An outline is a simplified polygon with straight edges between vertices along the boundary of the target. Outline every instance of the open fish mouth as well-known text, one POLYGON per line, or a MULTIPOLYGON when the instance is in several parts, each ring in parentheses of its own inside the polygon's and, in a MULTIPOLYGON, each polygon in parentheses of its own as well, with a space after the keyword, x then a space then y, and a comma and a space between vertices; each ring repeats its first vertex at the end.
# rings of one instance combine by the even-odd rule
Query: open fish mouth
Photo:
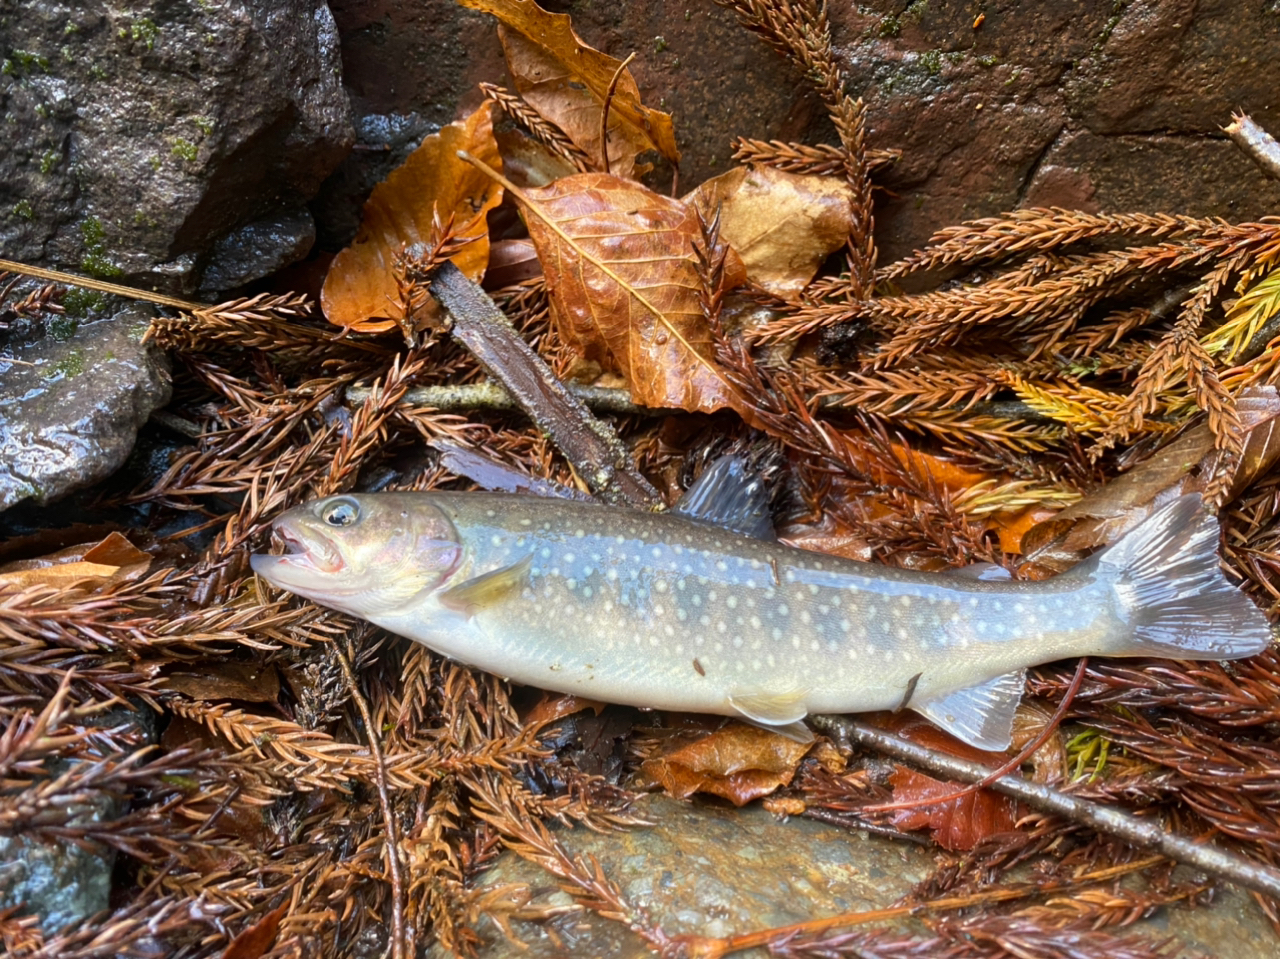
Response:
POLYGON ((283 564, 297 568, 314 570, 326 573, 336 573, 345 569, 345 563, 339 551, 329 543, 318 538, 301 535, 284 524, 278 522, 272 529, 270 540, 270 553, 277 564, 283 564))

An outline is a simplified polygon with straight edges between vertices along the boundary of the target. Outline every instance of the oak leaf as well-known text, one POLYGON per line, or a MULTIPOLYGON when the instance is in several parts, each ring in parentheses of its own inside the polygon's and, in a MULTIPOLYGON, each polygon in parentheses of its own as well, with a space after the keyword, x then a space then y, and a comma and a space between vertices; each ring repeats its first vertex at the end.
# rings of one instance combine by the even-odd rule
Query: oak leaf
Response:
MULTIPOLYGON (((713 360, 712 333, 700 306, 700 285, 693 245, 700 232, 697 213, 680 201, 655 193, 635 182, 611 175, 591 173, 566 177, 543 188, 524 191, 506 186, 525 208, 527 225, 546 274, 552 312, 563 339, 589 359, 623 375, 637 404, 705 412, 740 404, 737 392, 713 360)), ((740 261, 732 253, 726 263, 726 287, 738 286, 745 277, 740 261)))
POLYGON ((796 295, 809 283, 824 260, 844 245, 850 233, 852 189, 844 178, 794 174, 763 166, 738 167, 703 183, 684 199, 709 219, 719 210, 721 236, 743 260, 749 279, 777 296, 788 297, 796 295))
POLYGON ((548 13, 530 0, 458 0, 464 6, 494 15, 509 29, 499 29, 514 86, 527 103, 562 130, 588 157, 601 158, 600 126, 604 103, 616 75, 617 83, 609 102, 610 172, 629 175, 637 153, 654 148, 673 163, 680 162, 670 115, 643 106, 636 82, 622 62, 588 46, 572 29, 570 15, 548 13))
POLYGON ((453 220, 453 235, 459 239, 472 239, 450 258, 466 276, 477 281, 485 272, 489 254, 486 214, 502 200, 502 187, 456 155, 461 149, 493 165, 500 160, 492 129, 492 105, 486 102, 466 119, 454 123, 427 137, 371 194, 365 205, 361 226, 353 242, 336 256, 328 271, 321 294, 321 305, 329 322, 364 332, 378 332, 395 328, 406 317, 393 272, 394 260, 403 251, 424 250, 433 240, 436 224, 453 220))

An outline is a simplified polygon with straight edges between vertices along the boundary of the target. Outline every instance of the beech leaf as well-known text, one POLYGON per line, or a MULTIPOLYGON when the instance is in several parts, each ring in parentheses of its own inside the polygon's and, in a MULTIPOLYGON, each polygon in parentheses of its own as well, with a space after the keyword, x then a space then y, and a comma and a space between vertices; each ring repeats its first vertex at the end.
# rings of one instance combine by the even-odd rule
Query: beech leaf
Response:
POLYGON ((644 761, 641 774, 677 798, 685 798, 697 791, 720 796, 739 806, 790 783, 800 762, 813 744, 802 744, 776 733, 740 723, 732 723, 713 733, 663 756, 644 761))
POLYGON ((824 260, 844 245, 850 233, 852 190, 844 178, 791 174, 768 166, 739 167, 705 182, 684 199, 710 220, 720 210, 720 235, 742 259, 749 279, 781 298, 796 295, 809 283, 824 260))
MULTIPOLYGON (((528 103, 562 130, 588 157, 602 158, 600 139, 601 114, 609 88, 623 63, 589 46, 573 31, 570 15, 549 13, 530 0, 459 0, 461 5, 496 16, 509 30, 500 30, 514 87, 528 103)), ((680 159, 670 115, 642 105, 638 87, 629 71, 623 69, 609 102, 610 172, 629 175, 636 154, 651 147, 676 164, 680 159)))
POLYGON ((354 241, 337 255, 327 273, 321 295, 321 306, 329 322, 364 332, 378 332, 395 328, 404 317, 393 272, 394 259, 404 249, 423 248, 432 241, 434 219, 446 223, 452 215, 456 238, 475 238, 450 258, 469 279, 478 280, 485 272, 489 254, 486 214, 502 200, 502 187, 456 155, 461 149, 492 164, 500 161, 492 129, 492 104, 486 102, 466 119, 447 126, 424 139, 421 145, 373 191, 365 205, 361 227, 354 241))
MULTIPOLYGON (((638 183, 608 174, 589 173, 566 177, 540 189, 521 190, 503 179, 504 186, 525 208, 527 225, 546 275, 552 311, 563 339, 586 357, 624 376, 636 404, 707 412, 741 403, 736 391, 714 361, 710 329, 699 305, 700 284, 692 244, 701 233, 696 212, 680 201, 653 192, 638 183)), ((726 263, 726 288, 740 284, 745 277, 740 261, 732 254, 726 263)))

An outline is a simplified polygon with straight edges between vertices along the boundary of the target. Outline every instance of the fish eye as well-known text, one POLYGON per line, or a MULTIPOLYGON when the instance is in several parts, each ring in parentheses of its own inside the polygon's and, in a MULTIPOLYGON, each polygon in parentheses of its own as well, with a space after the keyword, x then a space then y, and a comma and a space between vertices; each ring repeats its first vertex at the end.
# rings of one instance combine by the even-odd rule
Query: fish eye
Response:
POLYGON ((326 524, 336 527, 347 527, 356 523, 360 517, 360 511, 358 505, 350 499, 338 499, 325 504, 322 508, 320 513, 321 517, 326 524))

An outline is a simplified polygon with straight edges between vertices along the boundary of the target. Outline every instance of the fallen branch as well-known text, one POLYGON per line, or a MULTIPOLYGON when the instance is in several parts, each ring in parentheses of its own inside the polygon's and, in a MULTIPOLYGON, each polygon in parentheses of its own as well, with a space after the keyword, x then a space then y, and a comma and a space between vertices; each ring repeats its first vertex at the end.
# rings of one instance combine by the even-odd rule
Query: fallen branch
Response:
POLYGON ((453 318, 453 335, 474 354, 489 375, 500 382, 537 426, 546 431, 590 489, 606 502, 649 509, 663 504, 660 495, 632 464, 629 450, 609 425, 599 420, 560 381, 541 357, 524 341, 491 299, 448 261, 433 273, 430 290, 453 318))
POLYGON ((1223 129, 1243 152, 1247 155, 1266 173, 1272 178, 1280 181, 1280 143, 1256 123, 1246 114, 1234 114, 1231 123, 1223 129))
MULTIPOLYGON (((1133 845, 1151 849, 1172 860, 1189 865, 1215 877, 1273 898, 1280 898, 1280 871, 1252 862, 1232 853, 1168 833, 1158 822, 1140 819, 1126 812, 1078 799, 1045 785, 1029 782, 1017 776, 1006 776, 992 782, 987 787, 1024 802, 1035 809, 1057 815, 1119 838, 1133 845)), ((813 724, 837 737, 916 765, 930 772, 968 782, 983 781, 991 771, 982 765, 942 754, 848 717, 822 715, 811 717, 813 724)))

